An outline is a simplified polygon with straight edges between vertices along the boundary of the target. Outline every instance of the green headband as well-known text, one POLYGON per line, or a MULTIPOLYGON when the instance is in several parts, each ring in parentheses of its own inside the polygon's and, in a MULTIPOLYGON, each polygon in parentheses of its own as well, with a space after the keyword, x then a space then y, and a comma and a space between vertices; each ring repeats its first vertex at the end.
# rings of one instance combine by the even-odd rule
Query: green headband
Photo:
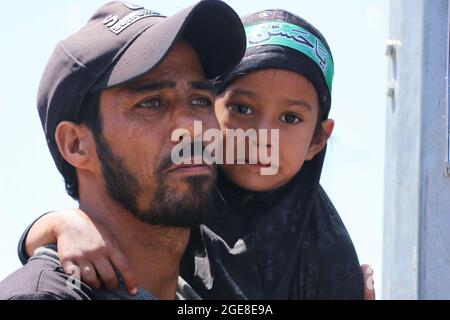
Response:
POLYGON ((245 31, 247 36, 247 49, 258 46, 267 45, 276 45, 288 47, 298 51, 304 54, 310 58, 319 66, 331 94, 334 66, 331 54, 327 49, 323 42, 310 32, 299 26, 285 22, 275 21, 268 21, 263 23, 245 27, 245 31))

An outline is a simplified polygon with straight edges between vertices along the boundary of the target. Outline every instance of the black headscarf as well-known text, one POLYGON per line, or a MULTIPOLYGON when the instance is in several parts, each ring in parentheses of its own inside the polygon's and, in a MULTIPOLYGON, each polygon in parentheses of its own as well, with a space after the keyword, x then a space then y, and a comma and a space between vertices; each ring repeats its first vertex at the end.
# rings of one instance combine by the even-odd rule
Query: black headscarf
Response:
MULTIPOLYGON (((363 299, 363 278, 354 246, 336 210, 319 183, 326 150, 324 149, 310 161, 306 161, 299 172, 284 186, 268 192, 254 192, 240 188, 223 175, 219 174, 216 210, 208 223, 192 230, 190 241, 181 265, 181 276, 205 299, 363 299)), ((275 67, 294 71, 307 77, 315 87, 321 102, 322 119, 327 119, 331 102, 331 89, 327 85, 317 64, 307 57, 289 48, 271 45, 248 49, 245 57, 237 68, 217 81, 220 91, 236 78, 255 70, 275 67)), ((317 30, 304 20, 283 10, 267 10, 243 18, 244 24, 248 25, 265 19, 285 21, 302 26, 321 40, 332 56, 324 38, 317 30)))

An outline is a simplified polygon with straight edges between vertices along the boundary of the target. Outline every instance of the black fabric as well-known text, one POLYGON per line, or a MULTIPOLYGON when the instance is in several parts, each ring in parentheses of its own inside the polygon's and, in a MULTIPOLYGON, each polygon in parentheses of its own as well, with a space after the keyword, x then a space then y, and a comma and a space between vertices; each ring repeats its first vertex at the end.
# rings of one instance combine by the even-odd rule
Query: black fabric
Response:
POLYGON ((224 200, 218 200, 217 210, 210 222, 192 231, 191 238, 181 266, 181 276, 205 299, 363 299, 363 279, 356 252, 344 225, 331 202, 318 182, 325 153, 324 150, 311 161, 306 163, 294 179, 287 185, 277 190, 266 192, 253 192, 239 188, 222 175, 219 179, 220 192, 224 200))

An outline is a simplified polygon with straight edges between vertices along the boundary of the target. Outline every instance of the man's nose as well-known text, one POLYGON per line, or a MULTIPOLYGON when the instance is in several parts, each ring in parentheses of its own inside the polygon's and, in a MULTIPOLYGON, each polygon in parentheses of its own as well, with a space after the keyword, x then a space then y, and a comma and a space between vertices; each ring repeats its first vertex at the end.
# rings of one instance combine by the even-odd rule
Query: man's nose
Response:
POLYGON ((174 113, 171 120, 172 124, 172 132, 178 130, 183 133, 179 136, 179 141, 173 141, 175 144, 182 140, 185 136, 190 135, 191 141, 198 140, 202 140, 203 123, 202 118, 196 110, 190 106, 183 106, 174 113))

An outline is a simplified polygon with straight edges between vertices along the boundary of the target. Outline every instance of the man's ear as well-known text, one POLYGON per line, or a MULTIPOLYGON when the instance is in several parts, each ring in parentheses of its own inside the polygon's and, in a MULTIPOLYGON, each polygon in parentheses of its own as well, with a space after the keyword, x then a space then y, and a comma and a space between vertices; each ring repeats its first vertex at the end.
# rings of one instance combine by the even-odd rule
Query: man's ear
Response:
POLYGON ((317 138, 313 138, 313 140, 309 148, 306 158, 308 161, 313 159, 315 155, 321 151, 326 145, 328 140, 332 133, 334 128, 334 120, 332 119, 327 119, 323 121, 322 120, 321 126, 322 132, 320 132, 318 137, 317 138))
POLYGON ((90 169, 92 153, 92 149, 93 139, 89 131, 86 126, 68 121, 62 121, 57 126, 55 134, 55 138, 60 152, 65 160, 74 167, 80 169, 90 169))

